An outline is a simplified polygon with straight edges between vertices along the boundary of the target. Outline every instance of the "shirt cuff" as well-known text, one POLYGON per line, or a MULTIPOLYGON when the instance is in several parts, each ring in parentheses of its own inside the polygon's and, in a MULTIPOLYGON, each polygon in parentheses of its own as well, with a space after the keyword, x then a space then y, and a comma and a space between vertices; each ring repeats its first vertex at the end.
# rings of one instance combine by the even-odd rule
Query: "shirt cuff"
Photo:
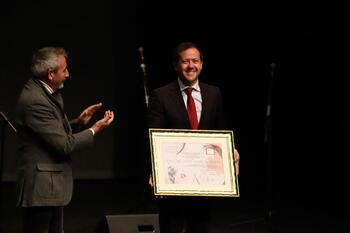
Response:
POLYGON ((95 131, 91 128, 88 129, 92 132, 93 135, 95 135, 95 131))

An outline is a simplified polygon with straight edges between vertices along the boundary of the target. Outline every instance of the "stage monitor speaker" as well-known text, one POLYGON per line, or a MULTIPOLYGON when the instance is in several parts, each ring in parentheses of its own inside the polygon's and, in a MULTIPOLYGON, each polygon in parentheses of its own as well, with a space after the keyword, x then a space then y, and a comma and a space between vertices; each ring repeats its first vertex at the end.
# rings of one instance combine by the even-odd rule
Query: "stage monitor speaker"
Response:
POLYGON ((158 214, 131 214, 127 215, 105 215, 101 223, 98 225, 96 233, 160 233, 159 224, 159 219, 158 214))

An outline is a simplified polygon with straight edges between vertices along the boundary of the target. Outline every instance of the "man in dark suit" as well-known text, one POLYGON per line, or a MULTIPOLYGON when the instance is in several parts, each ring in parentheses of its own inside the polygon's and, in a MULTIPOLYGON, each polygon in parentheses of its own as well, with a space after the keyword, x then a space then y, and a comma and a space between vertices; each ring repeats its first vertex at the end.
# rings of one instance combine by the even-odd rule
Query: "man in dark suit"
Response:
POLYGON ((104 117, 98 121, 90 128, 85 128, 93 115, 101 107, 102 103, 95 104, 85 109, 77 119, 69 121, 64 111, 62 95, 59 90, 63 88, 64 82, 69 76, 66 59, 68 55, 63 48, 51 47, 44 47, 33 54, 31 67, 33 78, 29 79, 22 90, 16 108, 16 121, 18 128, 19 145, 18 178, 18 205, 23 207, 23 233, 63 233, 63 209, 71 200, 73 188, 72 163, 71 155, 76 151, 86 148, 93 144, 94 136, 110 125, 114 118, 114 112, 107 110, 104 117))
MULTIPOLYGON (((181 129, 195 129, 216 130, 225 129, 225 120, 221 93, 218 87, 206 84, 198 81, 203 65, 203 54, 196 44, 189 42, 185 42, 180 44, 175 48, 174 53, 173 65, 178 74, 178 79, 169 84, 152 91, 150 98, 147 120, 149 128, 181 129), (189 113, 188 109, 194 105, 194 113, 189 113), (191 89, 190 94, 186 89, 191 89)), ((209 200, 204 197, 169 197, 160 199, 160 227, 162 233, 206 233, 208 229, 206 225, 210 219, 210 215, 209 200)), ((235 149, 234 156, 237 174, 238 174, 239 154, 235 149)), ((153 181, 150 177, 149 185, 153 186, 153 181)))

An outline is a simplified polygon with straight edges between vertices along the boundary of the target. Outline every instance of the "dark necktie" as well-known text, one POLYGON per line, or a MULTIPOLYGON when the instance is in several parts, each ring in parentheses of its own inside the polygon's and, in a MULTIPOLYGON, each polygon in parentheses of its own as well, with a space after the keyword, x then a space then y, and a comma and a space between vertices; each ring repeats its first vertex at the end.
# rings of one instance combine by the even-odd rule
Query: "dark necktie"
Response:
POLYGON ((67 133, 72 133, 72 129, 71 128, 70 123, 66 115, 63 110, 64 107, 63 98, 60 90, 56 90, 52 95, 58 104, 61 109, 60 110, 62 114, 63 120, 63 124, 65 129, 67 133))
POLYGON ((191 93, 192 93, 193 88, 189 87, 190 88, 185 89, 187 96, 187 110, 189 119, 191 126, 192 129, 198 129, 198 121, 195 104, 194 100, 191 93))
POLYGON ((60 90, 58 90, 53 93, 52 94, 52 95, 62 109, 63 109, 64 105, 63 107, 63 100, 62 95, 60 90))

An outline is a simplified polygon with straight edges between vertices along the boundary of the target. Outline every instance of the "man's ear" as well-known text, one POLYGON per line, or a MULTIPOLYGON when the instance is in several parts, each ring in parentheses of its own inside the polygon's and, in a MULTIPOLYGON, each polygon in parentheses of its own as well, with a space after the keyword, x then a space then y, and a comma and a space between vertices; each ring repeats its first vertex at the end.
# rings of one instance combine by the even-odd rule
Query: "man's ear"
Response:
POLYGON ((48 70, 48 78, 51 82, 53 80, 53 76, 54 72, 53 70, 48 70))
POLYGON ((173 62, 172 64, 175 71, 178 71, 177 63, 173 62))

